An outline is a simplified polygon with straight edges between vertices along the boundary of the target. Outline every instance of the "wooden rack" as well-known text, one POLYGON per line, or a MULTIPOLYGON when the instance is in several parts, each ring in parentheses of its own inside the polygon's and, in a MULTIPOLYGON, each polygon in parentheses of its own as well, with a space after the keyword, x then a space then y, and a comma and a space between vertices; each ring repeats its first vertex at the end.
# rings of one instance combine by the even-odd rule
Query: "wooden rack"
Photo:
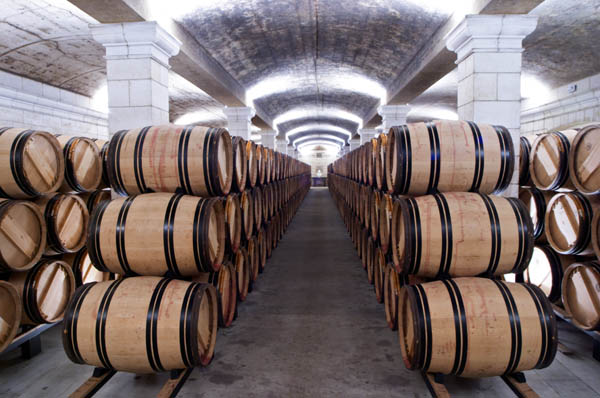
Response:
POLYGON ((600 361, 600 332, 596 331, 585 330, 579 327, 573 323, 570 315, 562 308, 554 304, 553 303, 553 308, 556 315, 561 320, 570 324, 577 329, 591 337, 593 341, 593 350, 592 355, 595 360, 600 361))
POLYGON ((43 324, 31 327, 24 326, 22 332, 18 334, 2 353, 6 353, 14 350, 20 347, 21 349, 21 354, 24 359, 29 359, 41 353, 42 348, 40 334, 61 322, 47 324, 43 324))
MULTIPOLYGON (((520 372, 514 374, 506 376, 501 376, 502 380, 508 385, 518 398, 541 398, 526 382, 524 374, 520 372)), ((451 396, 446 388, 444 384, 444 375, 440 374, 434 374, 423 372, 422 373, 423 378, 433 398, 450 398, 451 396)))
MULTIPOLYGON (((101 368, 95 368, 91 377, 85 381, 82 385, 69 396, 69 398, 87 398, 91 397, 103 387, 118 371, 114 370, 101 368)), ((183 386, 192 372, 193 368, 188 369, 174 370, 170 372, 170 376, 158 394, 156 398, 174 398, 183 386)))

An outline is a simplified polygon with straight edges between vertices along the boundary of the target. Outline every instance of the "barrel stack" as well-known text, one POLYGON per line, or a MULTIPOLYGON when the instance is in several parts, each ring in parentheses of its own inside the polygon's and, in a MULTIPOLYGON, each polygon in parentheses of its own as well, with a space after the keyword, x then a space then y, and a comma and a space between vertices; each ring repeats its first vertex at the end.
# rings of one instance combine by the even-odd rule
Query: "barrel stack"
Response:
POLYGON ((558 131, 551 131, 534 136, 521 137, 522 146, 520 172, 520 197, 532 216, 536 246, 528 269, 516 278, 538 286, 553 304, 554 311, 564 319, 586 331, 600 330, 600 293, 596 287, 600 282, 598 263, 600 256, 599 231, 600 211, 600 161, 598 155, 600 148, 600 125, 596 122, 558 131))
POLYGON ((69 303, 64 320, 63 347, 72 362, 109 369, 139 373, 149 373, 186 369, 209 364, 214 354, 218 327, 230 327, 237 315, 237 304, 245 300, 265 266, 266 259, 278 242, 309 188, 309 166, 284 155, 276 155, 269 149, 230 135, 226 129, 195 126, 163 125, 120 131, 107 143, 102 143, 106 177, 114 194, 113 200, 105 200, 103 191, 87 193, 84 204, 91 212, 87 234, 86 254, 69 255, 69 260, 80 265, 81 272, 74 277, 79 281, 95 273, 105 278, 80 286, 69 303), (145 330, 145 338, 139 338, 139 330, 145 330), (105 275, 118 275, 114 281, 105 275))
POLYGON ((501 277, 508 273, 521 273, 527 269, 534 250, 534 226, 525 205, 517 199, 498 196, 508 187, 515 165, 515 152, 509 132, 503 127, 469 122, 441 120, 396 126, 329 165, 329 188, 366 270, 368 281, 373 284, 377 301, 384 303, 386 320, 390 328, 398 331, 402 354, 406 367, 428 373, 450 374, 466 377, 504 376, 531 369, 548 367, 555 355, 557 344, 556 320, 550 302, 542 290, 529 284, 507 282, 501 277))

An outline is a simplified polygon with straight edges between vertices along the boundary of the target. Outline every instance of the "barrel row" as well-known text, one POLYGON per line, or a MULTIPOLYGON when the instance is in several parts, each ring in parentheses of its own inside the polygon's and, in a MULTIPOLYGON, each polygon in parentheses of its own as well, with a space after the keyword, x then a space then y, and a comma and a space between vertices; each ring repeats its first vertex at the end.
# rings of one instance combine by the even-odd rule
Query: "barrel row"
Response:
POLYGON ((535 187, 543 191, 568 190, 576 190, 585 194, 600 194, 600 159, 598 155, 600 148, 600 124, 592 123, 560 131, 552 131, 545 133, 520 137, 519 182, 521 186, 535 187))

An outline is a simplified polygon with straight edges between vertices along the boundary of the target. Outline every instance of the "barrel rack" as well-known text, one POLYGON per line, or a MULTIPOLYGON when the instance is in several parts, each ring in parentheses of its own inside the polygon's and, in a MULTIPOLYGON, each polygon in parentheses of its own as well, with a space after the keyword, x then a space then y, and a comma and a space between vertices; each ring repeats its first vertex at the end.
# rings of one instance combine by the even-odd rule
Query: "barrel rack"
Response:
POLYGON ((592 338, 593 342, 593 348, 592 355, 595 360, 600 361, 600 331, 595 331, 585 330, 579 327, 573 323, 571 318, 567 312, 562 308, 554 304, 553 303, 553 308, 556 316, 563 321, 571 325, 578 330, 586 334, 592 338))
MULTIPOLYGON (((511 375, 501 376, 502 379, 514 393, 519 398, 541 398, 526 382, 525 376, 522 372, 518 372, 511 375)), ((434 374, 425 372, 421 372, 423 378, 433 398, 449 398, 451 397, 444 383, 444 375, 438 373, 434 374)))
POLYGON ((23 326, 22 332, 18 334, 2 353, 6 353, 14 350, 20 347, 21 349, 21 356, 25 359, 29 359, 41 353, 42 348, 40 334, 61 322, 54 323, 37 325, 32 327, 28 326, 23 326))
MULTIPOLYGON (((70 393, 69 398, 87 398, 91 397, 103 387, 117 372, 116 370, 101 368, 95 368, 91 377, 87 379, 84 383, 71 394, 70 393)), ((174 370, 170 371, 170 376, 158 394, 156 398, 175 398, 180 390, 188 379, 194 368, 187 368, 189 369, 174 370)))

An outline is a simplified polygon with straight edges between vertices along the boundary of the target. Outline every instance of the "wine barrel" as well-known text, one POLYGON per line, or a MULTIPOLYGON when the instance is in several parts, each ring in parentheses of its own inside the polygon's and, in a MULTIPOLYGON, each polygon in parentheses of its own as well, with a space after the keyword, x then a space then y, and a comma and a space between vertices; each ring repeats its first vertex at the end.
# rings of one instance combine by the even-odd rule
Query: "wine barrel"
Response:
POLYGON ((533 254, 530 262, 527 268, 523 273, 523 281, 536 286, 547 296, 550 302, 557 302, 561 297, 561 287, 564 271, 570 265, 577 260, 574 256, 559 255, 550 247, 546 245, 539 245, 534 248, 533 254))
POLYGON ((240 137, 232 137, 233 172, 231 190, 234 192, 242 192, 246 186, 247 172, 248 162, 246 152, 246 141, 240 137))
POLYGON ((22 199, 32 198, 57 191, 63 182, 64 177, 65 163, 62 151, 57 139, 49 133, 41 131, 16 128, 2 127, 0 131, 0 148, 4 148, 3 153, 0 157, 0 169, 5 171, 0 174, 0 196, 5 198, 22 199))
POLYGON ((174 192, 206 197, 227 195, 231 189, 233 169, 233 159, 231 139, 226 129, 188 126, 162 125, 119 131, 111 138, 107 158, 107 165, 111 186, 119 195, 131 195, 150 192, 174 192))
POLYGON ((92 214, 93 210, 103 201, 111 201, 111 192, 107 188, 103 190, 96 190, 91 192, 83 193, 79 194, 79 196, 85 203, 89 213, 92 214))
POLYGON ((592 218, 594 213, 600 211, 600 198, 593 196, 585 196, 577 192, 572 192, 568 193, 561 193, 554 195, 548 204, 545 219, 545 231, 548 242, 554 250, 561 254, 590 255, 594 253, 591 241, 592 227, 592 218))
POLYGON ((361 227, 361 237, 360 235, 361 243, 361 259, 363 268, 368 271, 367 265, 368 263, 367 258, 368 260, 369 255, 372 255, 372 238, 371 241, 371 249, 369 249, 369 236, 368 231, 364 228, 361 227), (370 250, 371 252, 368 251, 370 250))
POLYGON ((434 278, 466 276, 489 275, 499 275, 511 272, 521 273, 527 266, 531 257, 534 245, 531 220, 523 204, 518 199, 484 195, 476 193, 457 192, 423 196, 416 198, 397 199, 400 207, 392 227, 393 256, 398 272, 434 278))
POLYGON ((521 136, 520 139, 519 167, 519 186, 527 186, 531 185, 531 178, 529 169, 530 159, 531 146, 535 139, 535 136, 521 136))
POLYGON ((139 275, 162 276, 167 273, 176 277, 190 276, 219 269, 224 257, 225 241, 225 231, 224 210, 219 198, 204 199, 188 195, 161 193, 150 193, 101 203, 92 215, 88 235, 88 248, 90 257, 97 268, 102 271, 126 275, 139 275))
POLYGON ((367 279, 370 284, 374 284, 375 280, 375 264, 376 260, 375 258, 376 252, 376 247, 370 235, 367 240, 365 255, 366 266, 367 274, 367 279))
POLYGON ((381 192, 377 190, 373 190, 371 197, 370 220, 369 224, 371 236, 373 237, 374 241, 379 242, 379 227, 380 213, 382 206, 382 202, 383 196, 381 192))
POLYGON ((530 174, 532 182, 540 189, 545 190, 556 190, 560 188, 572 189, 573 186, 569 178, 568 160, 571 143, 577 134, 577 130, 563 130, 540 135, 536 138, 532 145, 530 153, 530 174))
POLYGON ((545 217, 547 206, 553 195, 553 191, 543 191, 533 187, 521 187, 519 193, 519 199, 523 202, 532 221, 533 230, 532 231, 534 240, 539 243, 543 243, 547 242, 544 225, 545 225, 545 217))
POLYGON ((565 270, 562 283, 562 299, 566 310, 572 317, 573 323, 585 330, 600 330, 600 263, 593 261, 582 263, 574 263, 565 270))
POLYGON ((267 239, 265 227, 261 227, 256 236, 257 240, 257 251, 258 257, 259 273, 263 272, 266 266, 267 258, 267 246, 266 237, 267 239))
POLYGON ((385 267, 388 266, 384 255, 378 246, 375 250, 373 262, 373 271, 374 287, 376 299, 378 303, 383 303, 384 299, 384 287, 385 267))
POLYGON ((22 271, 30 269, 38 262, 46 248, 46 240, 47 230, 45 220, 37 206, 29 202, 4 199, 0 199, 0 271, 22 271))
POLYGON ((572 143, 568 158, 571 182, 581 192, 589 194, 600 193, 600 124, 593 124, 584 127, 579 130, 572 143))
POLYGON ((213 356, 217 332, 217 301, 215 289, 210 285, 157 277, 137 277, 87 284, 78 288, 69 304, 63 324, 63 348, 71 361, 103 368, 136 373, 152 373, 193 367, 208 364, 213 356))
POLYGON ((237 278, 236 282, 237 290, 237 297, 239 301, 245 301, 247 297, 249 289, 250 279, 250 264, 246 260, 245 256, 243 252, 241 247, 233 256, 233 266, 235 270, 235 274, 237 278))
POLYGON ((45 253, 49 255, 65 253, 70 253, 78 251, 85 245, 86 239, 86 235, 89 219, 89 213, 85 203, 79 196, 72 194, 65 194, 55 193, 40 197, 35 203, 43 214, 47 228, 47 245, 45 253))
POLYGON ((409 284, 413 285, 419 283, 423 283, 425 279, 410 275, 403 275, 398 273, 392 263, 388 263, 386 266, 384 276, 384 304, 387 326, 392 330, 397 330, 398 326, 398 298, 400 294, 402 286, 409 284))
POLYGON ((536 286, 478 278, 459 278, 451 280, 438 281, 402 287, 399 300, 399 336, 403 359, 407 369, 416 369, 430 373, 450 374, 473 378, 507 375, 522 371, 548 367, 555 357, 558 340, 555 316, 551 305, 543 293, 536 286))
POLYGON ((91 282, 102 282, 114 279, 111 273, 101 271, 94 267, 90 258, 86 247, 84 247, 76 253, 63 254, 60 259, 71 266, 74 275, 76 286, 78 287, 91 282))
POLYGON ((259 265, 260 260, 259 259, 259 249, 257 239, 255 235, 248 240, 247 247, 248 255, 250 259, 251 263, 251 272, 250 270, 251 279, 254 283, 258 279, 259 271, 260 266, 259 265))
POLYGON ((262 225, 263 221, 263 197, 262 190, 259 186, 255 186, 252 190, 252 201, 254 206, 253 211, 256 230, 260 229, 262 225))
POLYGON ((429 123, 415 123, 391 128, 387 136, 386 162, 385 166, 388 192, 399 194, 421 195, 452 191, 474 191, 484 193, 500 193, 508 187, 513 173, 515 158, 511 135, 505 127, 461 121, 437 121, 429 123))
POLYGON ((388 254, 390 245, 391 237, 391 232, 392 218, 394 213, 395 201, 394 197, 389 194, 384 194, 381 199, 379 225, 379 239, 380 245, 384 254, 388 254))
POLYGON ((252 193, 247 189, 240 194, 239 198, 241 213, 242 229, 244 240, 249 240, 252 236, 254 232, 254 206, 252 193))
POLYGON ((378 189, 382 191, 386 191, 386 181, 385 160, 387 144, 387 134, 380 133, 377 139, 377 145, 376 143, 377 151, 374 155, 375 157, 375 182, 378 189))
POLYGON ((62 149, 65 163, 64 178, 63 182, 60 188, 60 192, 89 192, 97 189, 102 180, 102 160, 98 147, 91 139, 83 137, 75 137, 64 135, 56 135, 57 139, 62 149))
POLYGON ((62 319, 69 300, 76 288, 74 276, 70 266, 66 262, 50 259, 44 259, 36 264, 30 271, 11 273, 8 280, 17 290, 21 299, 23 312, 22 317, 22 324, 39 324, 56 322, 62 319))
POLYGON ((109 144, 109 141, 95 138, 97 139, 91 139, 96 145, 99 151, 100 156, 102 163, 102 175, 101 182, 98 189, 110 187, 110 183, 108 175, 107 166, 107 156, 109 144))
POLYGON ((22 309, 21 299, 20 298, 16 288, 11 284, 4 281, 0 281, 0 319, 3 319, 0 323, 0 353, 2 353, 14 339, 21 325, 22 309))
POLYGON ((255 157, 257 160, 257 185, 261 185, 265 184, 266 180, 266 174, 267 160, 264 155, 263 146, 257 143, 254 148, 255 150, 255 157))
POLYGON ((247 187, 252 188, 257 184, 258 175, 259 171, 259 166, 258 159, 256 155, 256 144, 252 141, 246 141, 246 149, 247 171, 247 187))
POLYGON ((219 327, 229 327, 233 322, 235 316, 237 305, 237 277, 235 268, 228 261, 216 272, 206 273, 200 274, 194 277, 192 281, 212 284, 216 289, 218 305, 218 323, 219 327))
POLYGON ((231 194, 223 198, 223 203, 225 219, 226 233, 226 249, 227 253, 235 253, 239 248, 242 231, 242 215, 238 195, 234 194, 231 194))

